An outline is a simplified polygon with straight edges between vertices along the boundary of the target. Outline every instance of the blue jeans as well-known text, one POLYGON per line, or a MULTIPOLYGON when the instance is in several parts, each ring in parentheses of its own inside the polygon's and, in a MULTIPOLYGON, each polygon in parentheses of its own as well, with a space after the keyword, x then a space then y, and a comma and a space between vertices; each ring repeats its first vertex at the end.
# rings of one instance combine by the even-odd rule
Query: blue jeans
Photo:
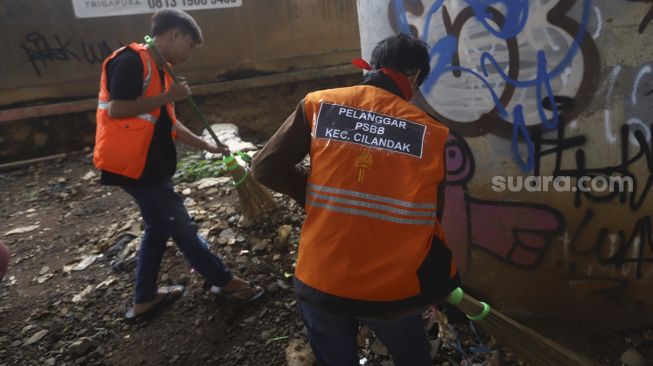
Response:
POLYGON ((427 339, 421 315, 413 315, 395 320, 384 320, 365 318, 358 318, 329 312, 308 302, 299 300, 298 305, 308 331, 308 338, 319 366, 352 366, 359 365, 357 338, 359 323, 367 324, 386 347, 390 353, 396 366, 423 366, 432 365, 430 354, 430 345, 427 339))
POLYGON ((181 197, 175 193, 171 181, 153 186, 136 187, 122 186, 123 190, 133 197, 140 209, 145 226, 137 261, 135 299, 135 303, 147 302, 155 299, 157 294, 157 280, 159 268, 162 260, 168 238, 172 237, 183 254, 195 270, 205 277, 210 284, 222 287, 233 278, 233 274, 225 267, 220 258, 209 251, 206 241, 197 234, 198 226, 190 217, 184 205, 181 197))

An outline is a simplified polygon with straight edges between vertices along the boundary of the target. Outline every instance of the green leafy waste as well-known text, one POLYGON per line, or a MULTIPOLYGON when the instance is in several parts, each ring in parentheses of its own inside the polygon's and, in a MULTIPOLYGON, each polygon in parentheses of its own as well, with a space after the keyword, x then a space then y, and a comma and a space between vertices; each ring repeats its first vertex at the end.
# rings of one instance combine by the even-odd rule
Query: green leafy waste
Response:
POLYGON ((193 182, 208 177, 216 177, 221 176, 225 172, 224 168, 224 164, 222 160, 209 160, 204 158, 202 154, 194 153, 189 153, 180 160, 177 165, 177 170, 173 178, 175 182, 179 183, 188 182, 193 182))

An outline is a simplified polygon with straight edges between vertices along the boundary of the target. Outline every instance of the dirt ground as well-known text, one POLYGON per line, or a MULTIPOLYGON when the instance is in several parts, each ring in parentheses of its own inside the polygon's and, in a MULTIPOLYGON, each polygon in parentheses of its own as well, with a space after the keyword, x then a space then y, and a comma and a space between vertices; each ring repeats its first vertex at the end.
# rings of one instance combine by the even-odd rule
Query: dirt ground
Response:
MULTIPOLYGON (((141 226, 137 209, 126 194, 117 188, 99 186, 88 154, 80 154, 61 161, 39 165, 3 174, 0 234, 13 253, 10 271, 0 286, 0 364, 15 365, 153 365, 158 364, 285 365, 285 349, 291 339, 305 340, 305 335, 291 287, 293 267, 302 213, 297 205, 278 195, 279 209, 249 228, 237 227, 238 211, 237 194, 226 179, 209 188, 200 188, 199 182, 179 184, 178 189, 212 247, 235 272, 266 288, 267 292, 263 301, 245 306, 235 305, 206 291, 200 276, 194 273, 170 241, 159 276, 161 285, 187 282, 187 293, 157 318, 133 326, 123 321, 123 314, 130 304, 133 284, 133 265, 111 266, 116 257, 109 249, 131 237, 131 246, 137 244, 141 226), (286 240, 278 231, 285 224, 292 228, 286 240), (26 232, 6 234, 21 228, 26 232)), ((380 364, 388 359, 369 338, 365 356, 371 365, 380 364)), ((454 349, 442 350, 442 361, 459 359, 454 349)), ((437 347, 437 326, 433 326, 431 337, 437 347)))
MULTIPOLYGON (((285 365, 286 349, 294 340, 305 341, 305 332, 292 291, 292 275, 303 214, 302 209, 285 197, 274 195, 280 208, 246 229, 237 225, 239 217, 238 198, 228 179, 208 180, 178 184, 177 189, 215 254, 219 254, 234 272, 264 287, 267 293, 261 301, 245 306, 234 304, 209 292, 175 247, 170 241, 159 275, 160 285, 187 283, 186 294, 156 318, 134 325, 124 322, 123 315, 131 303, 134 275, 133 260, 142 228, 138 210, 129 197, 118 188, 100 186, 98 173, 92 165, 90 152, 85 152, 56 161, 0 173, 0 237, 13 253, 9 272, 0 285, 0 366, 9 365, 285 365)), ((425 314, 425 323, 433 349, 434 365, 517 365, 521 363, 513 354, 498 346, 454 309, 444 306, 425 314)), ((628 348, 636 348, 651 361, 653 332, 639 331, 626 334, 615 333, 583 350, 601 364, 619 365, 619 356, 628 348)), ((279 124, 311 84, 268 90, 269 99, 250 91, 244 97, 258 116, 254 120, 263 125, 271 115, 279 124), (278 109, 279 104, 284 106, 280 112, 269 113, 265 108, 278 109)), ((362 329, 359 339, 362 365, 391 365, 387 353, 371 334, 362 329)), ((234 96, 204 101, 226 120, 244 117, 232 113, 234 96)), ((244 138, 260 145, 274 128, 245 130, 244 138)), ((553 338, 574 345, 574 334, 562 328, 553 338)))

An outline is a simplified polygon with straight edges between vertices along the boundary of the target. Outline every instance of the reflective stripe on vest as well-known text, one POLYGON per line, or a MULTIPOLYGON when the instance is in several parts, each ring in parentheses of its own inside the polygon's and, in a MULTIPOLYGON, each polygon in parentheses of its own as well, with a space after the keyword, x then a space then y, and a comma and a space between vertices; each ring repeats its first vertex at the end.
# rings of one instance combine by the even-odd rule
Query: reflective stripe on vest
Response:
POLYGON ((146 62, 147 72, 144 79, 143 86, 143 91, 145 91, 149 85, 151 80, 152 72, 151 67, 149 61, 147 64, 146 62))
MULTIPOLYGON (((135 117, 144 120, 153 124, 156 124, 157 118, 157 117, 152 114, 148 113, 144 113, 137 116, 135 117)), ((98 109, 108 110, 109 108, 109 102, 102 101, 98 101, 98 109)))
POLYGON ((366 193, 321 186, 309 184, 307 194, 309 198, 307 204, 337 212, 362 216, 403 224, 432 226, 435 224, 436 210, 436 206, 428 203, 414 203, 395 199, 388 197, 373 195, 366 193), (426 207, 432 209, 427 211, 415 211, 399 208, 384 204, 357 199, 358 197, 379 202, 390 203, 406 207, 426 207), (328 193, 333 193, 347 196, 346 198, 332 195, 328 193), (410 218, 397 217, 392 215, 408 216, 410 218), (372 210, 386 211, 383 214, 372 210), (344 206, 342 204, 358 207, 355 208, 344 206), (425 220, 424 217, 431 218, 431 220, 425 220))
POLYGON ((333 193, 353 196, 355 197, 378 201, 386 203, 393 204, 410 208, 418 208, 431 209, 435 210, 437 207, 437 205, 430 203, 415 203, 378 195, 374 195, 362 192, 331 187, 322 186, 313 184, 309 184, 308 187, 315 190, 322 191, 329 193, 333 193))

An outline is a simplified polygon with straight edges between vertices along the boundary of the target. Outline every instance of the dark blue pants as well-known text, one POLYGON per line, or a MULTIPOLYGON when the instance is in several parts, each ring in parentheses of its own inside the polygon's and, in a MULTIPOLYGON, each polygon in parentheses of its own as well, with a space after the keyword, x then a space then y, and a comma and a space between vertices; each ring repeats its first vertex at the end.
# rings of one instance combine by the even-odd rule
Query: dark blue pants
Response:
POLYGON ((358 329, 361 322, 368 325, 387 348, 391 355, 396 366, 428 366, 432 364, 430 353, 430 345, 427 339, 421 315, 413 315, 395 320, 382 320, 366 318, 357 318, 349 316, 331 313, 308 302, 299 300, 299 307, 308 331, 308 338, 319 366, 352 366, 359 365, 357 338, 358 329))
POLYGON ((234 277, 217 256, 209 251, 206 241, 197 234, 198 226, 190 217, 184 205, 181 197, 175 193, 171 181, 153 186, 139 187, 122 187, 127 193, 133 197, 140 209, 145 226, 138 256, 136 278, 135 303, 147 302, 155 299, 157 294, 157 280, 159 268, 162 260, 168 238, 172 237, 183 254, 193 267, 213 285, 223 287, 234 277))

